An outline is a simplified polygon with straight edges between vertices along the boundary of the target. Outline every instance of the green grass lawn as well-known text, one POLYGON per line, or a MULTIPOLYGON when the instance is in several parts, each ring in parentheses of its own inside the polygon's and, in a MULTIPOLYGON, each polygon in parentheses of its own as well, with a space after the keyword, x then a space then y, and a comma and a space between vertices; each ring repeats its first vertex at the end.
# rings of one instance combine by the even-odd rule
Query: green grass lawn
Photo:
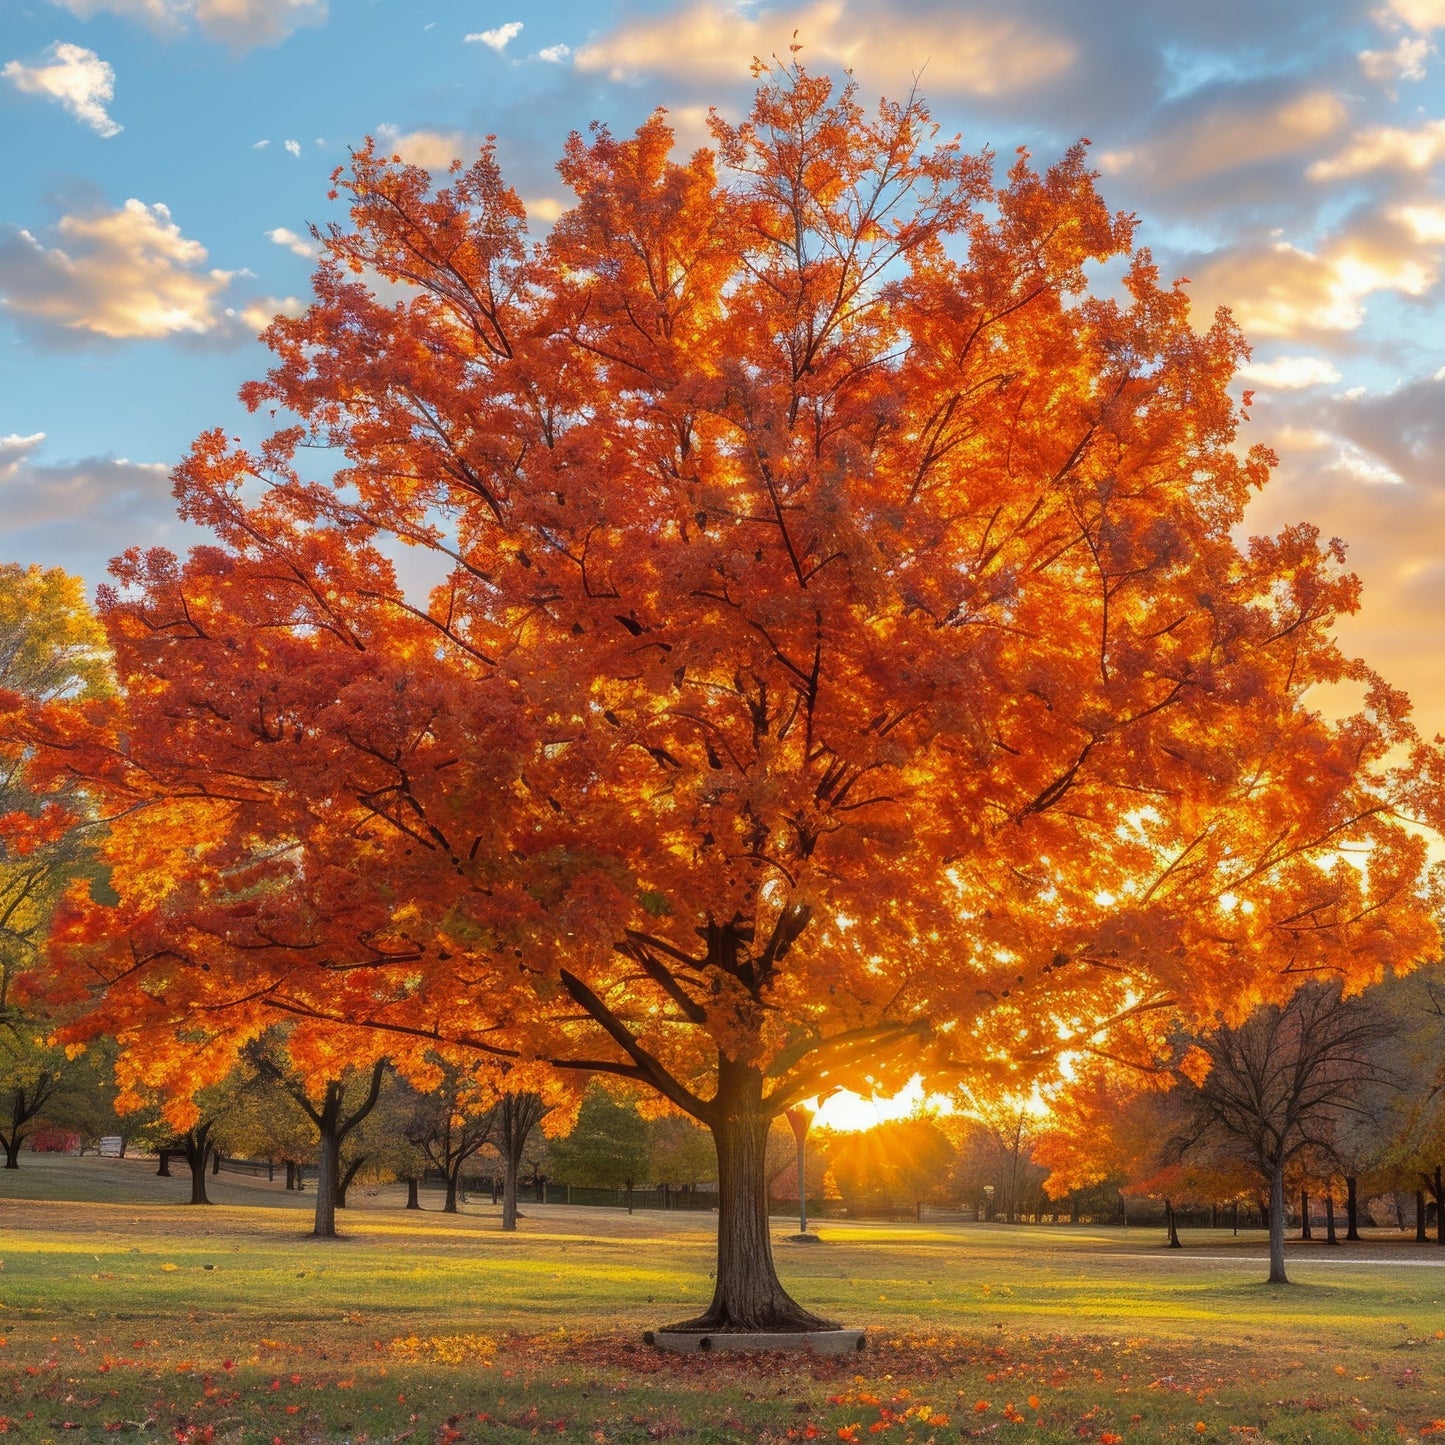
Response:
POLYGON ((1164 1250, 1157 1230, 824 1223, 822 1246, 793 1246, 780 1219, 776 1252, 785 1283, 809 1307, 870 1331, 868 1351, 840 1359, 663 1355, 641 1344, 642 1331, 695 1312, 710 1294, 711 1217, 530 1205, 517 1235, 502 1235, 494 1208, 469 1204, 459 1216, 404 1211, 399 1191, 355 1192, 338 1242, 309 1239, 311 1196, 224 1174, 212 1182, 213 1208, 189 1207, 187 1171, 159 1180, 152 1163, 23 1155, 21 1171, 0 1171, 0 1431, 24 1441, 131 1438, 186 1442, 459 1441, 766 1441, 863 1439, 1135 1442, 1153 1440, 1319 1442, 1445 1434, 1445 1251, 1387 1236, 1351 1248, 1291 1245, 1292 1288, 1266 1287, 1263 1235, 1186 1230, 1183 1251, 1164 1250))

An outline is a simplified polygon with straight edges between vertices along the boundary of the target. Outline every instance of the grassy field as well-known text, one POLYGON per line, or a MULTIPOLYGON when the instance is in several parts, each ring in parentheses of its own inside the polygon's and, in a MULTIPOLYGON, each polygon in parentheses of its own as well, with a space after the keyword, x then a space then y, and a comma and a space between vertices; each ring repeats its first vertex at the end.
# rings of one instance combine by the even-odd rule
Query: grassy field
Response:
POLYGON ((1183 1251, 1164 1250, 1157 1231, 825 1223, 823 1246, 776 1245, 780 1270, 793 1293, 816 1310, 870 1330, 868 1351, 844 1358, 665 1356, 642 1345, 641 1332, 695 1311, 710 1293, 711 1217, 530 1205, 517 1235, 501 1235, 497 1210, 475 1204, 457 1216, 404 1211, 398 1191, 355 1194, 337 1242, 308 1239, 312 1197, 224 1174, 212 1182, 213 1208, 189 1207, 186 1170, 165 1181, 145 1162, 24 1156, 21 1171, 0 1173, 0 1432, 28 1442, 138 1437, 177 1442, 590 1441, 936 1440, 1093 1441, 1098 1445, 1151 1440, 1316 1442, 1445 1437, 1445 1251, 1387 1236, 1351 1248, 1291 1245, 1292 1288, 1265 1287, 1263 1236, 1186 1231, 1183 1251))

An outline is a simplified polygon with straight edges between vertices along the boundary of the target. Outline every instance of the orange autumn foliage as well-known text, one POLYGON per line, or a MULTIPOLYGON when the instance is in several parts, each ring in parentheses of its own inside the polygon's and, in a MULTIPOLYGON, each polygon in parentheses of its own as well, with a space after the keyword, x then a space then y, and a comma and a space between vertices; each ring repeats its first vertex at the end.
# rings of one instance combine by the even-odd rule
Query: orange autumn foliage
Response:
POLYGON ((310 310, 267 331, 274 368, 242 396, 277 427, 256 449, 207 432, 176 474, 181 511, 216 537, 183 562, 161 551, 128 554, 101 602, 129 712, 87 745, 95 783, 130 808, 112 834, 116 908, 76 895, 57 948, 57 991, 96 997, 90 1024, 165 1053, 179 1021, 208 1034, 216 1058, 282 1010, 344 1050, 342 1024, 384 1031, 400 1050, 447 1040, 506 1060, 612 1073, 648 1086, 713 1129, 724 1165, 718 1291, 708 1324, 797 1321, 771 1272, 760 1169, 768 1119, 807 1096, 855 1080, 1010 1078, 1124 1018, 1230 1016, 1321 967, 1364 981, 1430 953, 1437 935, 1421 896, 1425 846, 1402 816, 1439 817, 1440 756, 1413 733, 1404 699, 1334 647, 1333 623, 1358 602, 1341 550, 1304 525, 1240 548, 1233 533, 1272 459, 1234 446, 1241 415, 1227 388, 1246 347, 1227 315, 1196 334, 1187 303, 1099 198, 1081 146, 1041 172, 1021 153, 997 184, 992 159, 938 140, 919 101, 864 111, 853 92, 792 64, 764 74, 752 115, 682 162, 660 111, 632 137, 573 137, 558 168, 577 201, 538 245, 490 147, 442 184, 368 145, 339 179, 352 224, 328 231, 310 310), (1336 725, 1311 709, 1311 687, 1355 683, 1360 710, 1336 725), (1121 278, 1116 295, 1090 294, 1089 267, 1107 261, 1121 278))

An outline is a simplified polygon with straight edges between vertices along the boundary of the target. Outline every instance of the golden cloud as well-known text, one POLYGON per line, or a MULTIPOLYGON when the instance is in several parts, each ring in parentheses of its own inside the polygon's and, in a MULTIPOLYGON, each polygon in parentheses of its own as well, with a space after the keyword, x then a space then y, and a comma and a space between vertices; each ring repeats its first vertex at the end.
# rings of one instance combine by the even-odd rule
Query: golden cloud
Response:
POLYGON ((1268 362, 1252 362, 1241 367, 1238 374, 1243 379, 1256 385, 1286 390, 1295 390, 1338 382, 1341 378, 1339 371, 1331 362, 1323 358, 1308 356, 1282 356, 1268 362))
POLYGON ((1357 133, 1346 148, 1334 157, 1314 163, 1307 172, 1310 179, 1320 181, 1351 177, 1386 169, 1420 172, 1433 167, 1445 154, 1445 119, 1431 121, 1414 130, 1392 127, 1374 127, 1357 133))
POLYGON ((1193 302, 1206 317, 1218 306, 1227 306, 1248 336, 1285 338, 1354 331, 1365 319, 1367 298, 1382 291, 1418 297, 1433 285, 1439 272, 1438 256, 1421 241, 1419 216, 1414 226, 1402 211, 1384 217, 1372 218, 1328 239, 1317 254, 1282 241, 1217 252, 1193 269, 1193 302))
POLYGON ((64 328, 114 338, 152 338, 210 331, 218 322, 217 300, 234 273, 205 268, 207 249, 183 235, 164 205, 149 206, 132 198, 118 210, 63 217, 56 228, 62 244, 50 250, 26 230, 0 244, 0 288, 7 311, 64 328))
POLYGON ((479 139, 459 130, 444 131, 420 129, 401 133, 396 127, 383 125, 377 128, 377 140, 380 147, 400 156, 404 162, 435 172, 446 172, 454 159, 461 158, 464 163, 475 155, 480 145, 479 139))
POLYGON ((1344 126, 1349 114, 1341 98, 1323 90, 1300 95, 1278 103, 1224 107, 1171 129, 1142 147, 1105 153, 1100 159, 1101 169, 1108 172, 1130 171, 1171 184, 1186 184, 1248 164, 1294 155, 1319 144, 1344 126))
POLYGON ((240 49, 277 44, 302 27, 324 24, 328 15, 327 0, 51 0, 84 20, 102 11, 142 22, 160 33, 181 33, 194 23, 206 37, 240 49))
POLYGON ((1058 77, 1075 62, 1075 48, 1068 39, 1004 14, 968 15, 949 8, 912 13, 836 0, 817 0, 757 15, 700 1, 686 8, 632 22, 576 51, 576 67, 623 80, 646 72, 728 84, 745 76, 752 56, 787 55, 795 32, 802 43, 806 63, 845 67, 907 85, 922 71, 929 90, 988 96, 1031 89, 1058 77))

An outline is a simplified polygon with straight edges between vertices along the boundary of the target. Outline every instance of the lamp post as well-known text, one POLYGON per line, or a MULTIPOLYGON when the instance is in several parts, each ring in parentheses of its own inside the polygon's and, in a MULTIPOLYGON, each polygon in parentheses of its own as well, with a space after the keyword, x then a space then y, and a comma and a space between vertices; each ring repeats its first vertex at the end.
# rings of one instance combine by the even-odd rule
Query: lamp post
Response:
POLYGON ((797 1176, 799 1200, 799 1233, 793 1238, 799 1242, 818 1242, 817 1234, 809 1234, 807 1228, 805 1160, 805 1140, 813 1117, 811 1111, 799 1104, 785 1110, 785 1115, 793 1132, 797 1148, 797 1176))

